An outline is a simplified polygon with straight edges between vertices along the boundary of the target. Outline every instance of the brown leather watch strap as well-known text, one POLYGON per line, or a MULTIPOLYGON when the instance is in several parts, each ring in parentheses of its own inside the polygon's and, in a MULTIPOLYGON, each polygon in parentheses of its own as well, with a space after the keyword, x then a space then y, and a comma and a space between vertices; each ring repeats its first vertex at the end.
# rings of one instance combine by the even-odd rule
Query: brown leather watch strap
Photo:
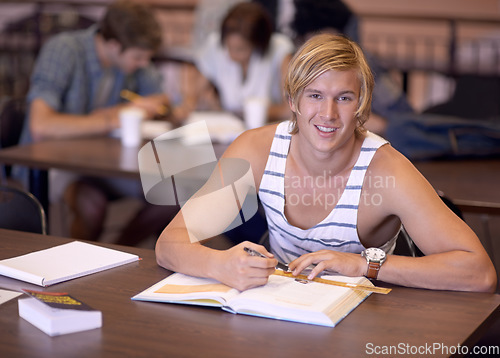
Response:
POLYGON ((366 276, 367 278, 376 279, 378 275, 379 270, 381 266, 382 265, 378 262, 369 262, 368 264, 368 268, 366 276))

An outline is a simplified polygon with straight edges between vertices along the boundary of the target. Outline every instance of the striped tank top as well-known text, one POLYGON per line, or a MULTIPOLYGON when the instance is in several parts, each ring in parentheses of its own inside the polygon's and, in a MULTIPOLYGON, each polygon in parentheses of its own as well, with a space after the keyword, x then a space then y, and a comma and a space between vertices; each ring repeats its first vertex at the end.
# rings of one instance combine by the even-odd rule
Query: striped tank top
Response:
MULTIPOLYGON (((289 131, 290 122, 286 121, 278 124, 259 190, 259 197, 265 210, 269 232, 269 242, 271 251, 280 262, 288 263, 304 254, 324 249, 355 253, 360 253, 364 248, 359 239, 357 229, 357 216, 362 187, 366 171, 377 149, 388 142, 373 133, 368 132, 355 165, 352 169, 344 190, 335 207, 326 218, 319 223, 308 229, 302 229, 289 224, 284 214, 285 196, 284 191, 285 169, 291 138, 289 131)), ((382 247, 392 246, 395 237, 382 247)))

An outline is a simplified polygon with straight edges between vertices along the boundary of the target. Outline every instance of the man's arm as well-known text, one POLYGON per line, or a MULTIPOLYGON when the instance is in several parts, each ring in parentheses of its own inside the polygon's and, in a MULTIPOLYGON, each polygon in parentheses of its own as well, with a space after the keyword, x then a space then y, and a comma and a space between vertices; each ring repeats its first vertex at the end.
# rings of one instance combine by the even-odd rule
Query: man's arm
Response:
MULTIPOLYGON (((365 247, 379 246, 387 240, 380 242, 372 235, 385 219, 395 216, 399 218, 413 240, 426 256, 414 258, 394 255, 390 255, 380 269, 378 279, 387 282, 405 286, 433 289, 467 291, 479 291, 494 292, 497 282, 496 271, 488 255, 474 232, 444 204, 432 187, 407 159, 387 145, 379 150, 370 165, 370 175, 377 178, 391 177, 393 185, 376 188, 363 188, 364 201, 368 203, 371 196, 376 195, 380 205, 367 205, 360 203, 358 215, 358 233, 365 247)), ((348 276, 364 276, 368 270, 366 260, 358 254, 322 250, 314 253, 304 255, 290 263, 289 267, 297 274, 313 263, 317 265, 311 272, 311 278, 319 274, 326 269, 332 270, 348 276)))
POLYGON ((49 138, 57 138, 91 134, 101 134, 106 133, 117 126, 118 120, 113 118, 114 114, 107 112, 97 113, 90 115, 71 115, 58 112, 63 107, 62 101, 71 85, 74 76, 83 65, 83 48, 74 37, 65 32, 50 39, 43 47, 38 58, 31 77, 30 90, 28 96, 30 108, 28 110, 30 116, 29 120, 30 130, 34 140, 41 140, 49 138))
POLYGON ((379 279, 407 286, 437 289, 494 292, 497 282, 496 271, 489 257, 481 243, 473 231, 444 204, 430 184, 414 167, 408 160, 391 148, 387 148, 387 154, 393 158, 392 165, 396 181, 395 190, 386 190, 387 204, 386 208, 399 217, 411 238, 426 256, 418 258, 412 258, 390 255, 380 271, 379 279))
MULTIPOLYGON (((84 113, 86 109, 82 106, 74 108, 72 112, 82 114, 71 114, 63 112, 63 100, 67 95, 72 83, 81 83, 75 80, 75 73, 81 77, 90 75, 81 71, 86 65, 84 61, 84 49, 71 35, 63 33, 51 39, 44 45, 38 58, 31 79, 29 96, 30 130, 34 140, 41 140, 51 138, 63 138, 79 136, 106 134, 119 127, 118 113, 121 109, 130 104, 126 103, 95 110, 89 113, 84 113)), ((169 105, 168 97, 161 93, 161 80, 157 71, 152 66, 138 71, 134 90, 140 95, 133 104, 142 108, 146 111, 148 119, 154 117, 158 109, 169 105)), ((87 102, 89 94, 82 90, 79 94, 82 104, 87 102)))
POLYGON ((120 128, 119 113, 123 108, 130 106, 136 106, 145 110, 146 118, 152 118, 159 113, 162 109, 167 108, 169 101, 167 96, 163 94, 157 94, 144 97, 140 96, 132 102, 120 104, 110 107, 97 109, 86 115, 80 115, 57 112, 53 109, 41 98, 37 98, 31 103, 30 110, 30 129, 32 137, 35 141, 40 140, 60 138, 66 138, 93 135, 106 135, 115 129, 120 128))
MULTIPOLYGON (((156 246, 156 255, 158 264, 170 270, 195 276, 212 278, 241 290, 260 285, 266 283, 269 276, 274 270, 277 260, 261 246, 248 242, 240 244, 228 250, 216 250, 200 245, 200 241, 221 233, 233 220, 238 214, 238 210, 234 203, 235 197, 232 191, 227 196, 221 189, 215 193, 210 189, 210 181, 217 181, 218 169, 216 168, 213 176, 203 188, 181 208, 180 212, 165 229, 158 240, 156 246), (243 249, 244 245, 250 247, 266 255, 269 259, 249 256, 243 249), (195 198, 203 198, 203 194, 211 193, 210 199, 196 202, 195 198), (190 217, 201 219, 191 221, 190 217)), ((257 191, 263 172, 276 126, 268 126, 244 133, 232 143, 225 153, 223 158, 237 158, 247 160, 251 166, 257 191)))
POLYGON ((87 115, 79 115, 60 113, 51 108, 44 100, 38 98, 33 100, 30 107, 30 129, 32 137, 35 141, 53 138, 65 138, 89 135, 107 134, 114 129, 119 128, 118 111, 125 105, 121 105, 109 108, 97 110, 87 115))

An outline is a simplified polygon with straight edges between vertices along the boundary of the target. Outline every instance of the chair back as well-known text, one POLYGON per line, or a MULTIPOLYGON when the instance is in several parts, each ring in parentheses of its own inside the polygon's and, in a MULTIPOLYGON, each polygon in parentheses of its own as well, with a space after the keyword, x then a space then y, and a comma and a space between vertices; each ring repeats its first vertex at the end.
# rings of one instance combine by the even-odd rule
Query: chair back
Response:
MULTIPOLYGON (((0 149, 17 145, 20 140, 25 120, 26 111, 25 110, 25 97, 13 97, 5 100, 3 102, 0 106, 0 149)), ((11 165, 4 165, 0 167, 3 171, 2 176, 9 177, 11 173, 11 165)))
POLYGON ((4 102, 0 110, 0 148, 6 148, 12 146, 17 145, 20 139, 25 119, 25 97, 9 98, 4 102))
POLYGON ((35 196, 28 192, 12 186, 4 185, 0 185, 0 228, 23 231, 43 234, 47 234, 46 223, 46 217, 45 212, 42 206, 35 196))

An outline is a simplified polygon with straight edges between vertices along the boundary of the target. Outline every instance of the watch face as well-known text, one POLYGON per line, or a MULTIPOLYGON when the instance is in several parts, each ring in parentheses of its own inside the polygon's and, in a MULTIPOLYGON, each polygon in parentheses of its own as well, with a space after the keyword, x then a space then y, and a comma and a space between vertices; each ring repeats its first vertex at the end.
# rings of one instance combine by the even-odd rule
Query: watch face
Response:
POLYGON ((376 261, 381 261, 385 260, 386 254, 382 249, 376 248, 369 248, 365 250, 365 256, 371 260, 376 261))

